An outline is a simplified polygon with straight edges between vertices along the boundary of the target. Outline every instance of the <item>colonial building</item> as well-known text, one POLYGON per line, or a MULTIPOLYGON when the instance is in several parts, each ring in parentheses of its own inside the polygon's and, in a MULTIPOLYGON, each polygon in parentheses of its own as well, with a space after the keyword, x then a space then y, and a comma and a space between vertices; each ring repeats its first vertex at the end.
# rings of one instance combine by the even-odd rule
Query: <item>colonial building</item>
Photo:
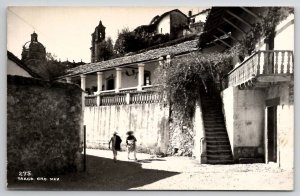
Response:
MULTIPOLYGON (((249 51, 249 55, 232 59, 232 69, 222 81, 222 87, 213 92, 214 86, 207 86, 210 94, 202 93, 195 107, 194 123, 192 133, 194 137, 193 154, 201 163, 218 164, 268 162, 274 162, 283 168, 293 168, 293 109, 294 105, 293 94, 293 57, 294 17, 293 13, 288 13, 286 18, 278 23, 271 37, 260 36, 258 43, 250 43, 256 47, 249 51)), ((158 67, 169 63, 174 59, 189 55, 200 49, 202 53, 210 53, 214 51, 223 51, 232 47, 244 38, 257 22, 261 22, 270 8, 229 8, 213 7, 208 14, 203 33, 199 39, 182 42, 106 61, 86 64, 69 70, 67 74, 59 79, 79 84, 83 90, 93 89, 93 95, 84 94, 84 123, 87 127, 87 143, 89 147, 106 148, 108 140, 114 131, 118 131, 123 138, 128 130, 135 131, 138 140, 138 147, 141 151, 167 153, 168 149, 176 149, 176 138, 171 135, 170 120, 171 111, 169 106, 160 104, 161 96, 155 91, 156 83, 156 71, 158 67)), ((182 134, 179 129, 178 135, 182 134)))
MULTIPOLYGON (((226 49, 230 48, 247 36, 250 31, 258 24, 264 24, 264 21, 272 21, 276 24, 275 28, 271 30, 268 37, 264 36, 259 37, 257 44, 253 41, 248 49, 249 55, 242 57, 235 57, 232 62, 233 68, 223 80, 223 89, 221 93, 221 100, 220 105, 222 109, 229 141, 226 138, 226 134, 222 132, 223 128, 214 127, 213 132, 207 127, 208 121, 203 123, 205 124, 203 138, 206 143, 204 153, 208 160, 216 159, 220 161, 231 154, 224 154, 224 149, 231 149, 234 162, 244 163, 245 162, 276 162, 280 167, 289 169, 293 168, 294 104, 294 99, 293 95, 294 87, 293 73, 294 67, 294 15, 291 8, 274 8, 214 7, 209 14, 204 28, 204 32, 200 38, 200 46, 204 52, 209 52, 215 47, 226 49), (277 14, 282 14, 277 25, 275 18, 277 14), (223 148, 217 148, 216 145, 223 146, 223 148), (227 38, 222 40, 222 36, 227 38), (226 146, 230 143, 230 147, 226 146)), ((204 118, 208 115, 203 113, 204 118)))
POLYGON ((37 73, 45 79, 48 79, 49 77, 46 65, 46 50, 44 46, 39 42, 38 41, 38 36, 34 31, 31 35, 31 40, 25 43, 23 47, 21 60, 23 63, 24 64, 32 70, 37 73))
POLYGON ((114 131, 118 131, 122 137, 126 137, 126 133, 129 129, 135 131, 136 135, 139 139, 138 149, 147 152, 157 151, 155 152, 166 153, 169 141, 168 137, 168 126, 169 110, 168 106, 164 107, 159 104, 160 97, 154 90, 157 84, 155 83, 156 79, 155 70, 160 66, 171 61, 171 57, 176 58, 196 50, 198 40, 188 41, 170 46, 151 50, 141 53, 100 62, 87 64, 70 69, 67 74, 60 79, 64 79, 68 82, 76 83, 81 85, 82 89, 88 91, 92 89, 94 95, 89 95, 85 94, 85 99, 84 122, 87 128, 87 143, 89 147, 94 147, 107 148, 107 144, 111 135, 114 131))

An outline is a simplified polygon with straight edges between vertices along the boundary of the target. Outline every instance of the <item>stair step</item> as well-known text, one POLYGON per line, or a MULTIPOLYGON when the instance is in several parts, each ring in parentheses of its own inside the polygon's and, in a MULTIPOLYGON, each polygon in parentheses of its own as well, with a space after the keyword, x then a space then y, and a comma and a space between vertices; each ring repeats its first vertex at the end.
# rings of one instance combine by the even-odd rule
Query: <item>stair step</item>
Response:
POLYGON ((207 145, 207 150, 230 150, 231 149, 230 145, 207 145))
POLYGON ((222 121, 220 122, 224 121, 224 117, 222 116, 223 117, 219 116, 205 116, 204 114, 203 119, 204 117, 204 121, 222 121))
POLYGON ((214 123, 210 123, 208 124, 204 124, 204 127, 211 128, 217 127, 219 128, 223 127, 221 128, 225 128, 225 125, 221 123, 217 123, 213 124, 214 123))
POLYGON ((228 138, 227 136, 206 136, 206 140, 209 141, 215 141, 213 140, 218 141, 225 141, 226 140, 227 142, 228 138))
POLYGON ((215 154, 224 153, 230 153, 231 155, 231 150, 229 149, 219 149, 217 150, 207 150, 207 153, 215 154))
POLYGON ((224 160, 232 159, 232 155, 231 154, 227 155, 223 155, 215 154, 211 155, 213 154, 207 154, 207 157, 216 160, 214 159, 221 160, 223 159, 224 160))
POLYGON ((207 144, 207 146, 212 145, 230 145, 229 140, 225 140, 215 141, 206 140, 207 144))
POLYGON ((233 160, 207 160, 207 163, 210 164, 233 164, 234 163, 233 160))
POLYGON ((224 136, 228 137, 228 136, 226 131, 216 131, 214 132, 205 132, 205 135, 208 136, 216 136, 216 135, 220 136, 224 136))
POLYGON ((213 112, 208 112, 202 111, 204 112, 204 116, 208 116, 206 117, 212 116, 216 116, 223 117, 223 113, 219 112, 221 113, 213 112))
POLYGON ((205 127, 205 131, 211 131, 218 130, 222 130, 226 131, 225 127, 205 127))

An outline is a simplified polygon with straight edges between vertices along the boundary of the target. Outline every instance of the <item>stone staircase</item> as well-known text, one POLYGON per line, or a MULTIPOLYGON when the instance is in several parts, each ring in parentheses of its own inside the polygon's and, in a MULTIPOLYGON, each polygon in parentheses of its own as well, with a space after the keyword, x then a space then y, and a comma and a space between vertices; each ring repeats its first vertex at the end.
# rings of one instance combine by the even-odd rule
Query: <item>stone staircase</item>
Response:
POLYGON ((206 143, 207 157, 207 164, 233 164, 233 158, 230 144, 227 132, 225 125, 224 116, 222 110, 222 102, 220 97, 216 95, 210 95, 204 94, 201 98, 201 102, 203 113, 205 132, 206 143))

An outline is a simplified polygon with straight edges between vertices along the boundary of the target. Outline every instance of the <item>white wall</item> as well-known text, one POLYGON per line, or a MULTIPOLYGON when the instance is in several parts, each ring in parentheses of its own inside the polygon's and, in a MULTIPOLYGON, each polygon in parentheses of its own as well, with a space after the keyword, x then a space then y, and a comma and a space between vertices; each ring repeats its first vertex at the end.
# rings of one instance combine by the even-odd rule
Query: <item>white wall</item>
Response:
POLYGON ((229 87, 222 92, 222 95, 226 126, 232 150, 233 150, 234 157, 236 160, 240 157, 246 156, 244 157, 251 156, 251 151, 247 152, 242 148, 248 148, 262 155, 263 155, 264 143, 264 115, 265 95, 265 91, 261 90, 240 90, 236 87, 229 87))
POLYGON ((125 145, 126 132, 130 130, 135 132, 135 135, 137 139, 137 148, 149 152, 154 150, 166 153, 169 141, 168 132, 168 121, 169 107, 163 107, 158 103, 144 104, 117 105, 94 107, 85 107, 84 116, 84 124, 86 125, 87 135, 87 143, 88 147, 101 148, 108 148, 108 143, 114 131, 117 131, 123 140, 122 144, 125 145))
POLYGON ((205 137, 205 132, 203 118, 202 110, 201 105, 200 99, 196 102, 195 109, 195 113, 193 121, 194 139, 194 146, 193 155, 196 159, 198 161, 201 163, 201 156, 205 155, 206 151, 206 149, 202 149, 205 147, 202 144, 202 139, 200 139, 205 137))
POLYGON ((28 72, 14 62, 9 59, 8 58, 7 65, 7 75, 16 75, 26 77, 32 77, 28 72))
POLYGON ((208 12, 205 12, 205 13, 197 15, 195 18, 195 23, 200 22, 205 22, 206 20, 206 18, 208 14, 208 12))
POLYGON ((271 99, 279 97, 281 101, 277 107, 277 150, 278 148, 277 155, 277 162, 281 168, 289 170, 289 169, 293 169, 294 165, 294 105, 292 96, 293 96, 294 87, 292 82, 291 84, 285 83, 275 86, 271 87, 267 92, 267 99, 271 99))
POLYGON ((167 15, 163 18, 161 20, 157 26, 157 30, 156 28, 158 34, 170 34, 170 14, 167 15))
POLYGON ((294 15, 290 15, 290 16, 279 24, 276 28, 276 34, 274 42, 274 50, 294 50, 294 37, 295 39, 294 32, 294 15))

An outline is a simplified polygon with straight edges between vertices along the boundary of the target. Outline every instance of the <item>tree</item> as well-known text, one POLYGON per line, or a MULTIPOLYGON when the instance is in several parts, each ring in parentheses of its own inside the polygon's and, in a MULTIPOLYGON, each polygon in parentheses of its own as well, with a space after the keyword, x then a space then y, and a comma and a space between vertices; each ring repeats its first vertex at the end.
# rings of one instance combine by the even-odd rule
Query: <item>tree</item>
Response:
POLYGON ((168 34, 158 34, 154 35, 154 32, 152 27, 144 26, 140 26, 133 31, 129 31, 129 29, 127 28, 122 29, 117 38, 114 48, 118 55, 123 55, 130 52, 136 52, 143 49, 166 42, 170 40, 170 35, 168 34))
POLYGON ((97 61, 100 62, 98 61, 103 61, 111 59, 114 55, 112 40, 109 36, 106 40, 104 40, 98 44, 98 49, 99 49, 97 54, 96 55, 97 61))

